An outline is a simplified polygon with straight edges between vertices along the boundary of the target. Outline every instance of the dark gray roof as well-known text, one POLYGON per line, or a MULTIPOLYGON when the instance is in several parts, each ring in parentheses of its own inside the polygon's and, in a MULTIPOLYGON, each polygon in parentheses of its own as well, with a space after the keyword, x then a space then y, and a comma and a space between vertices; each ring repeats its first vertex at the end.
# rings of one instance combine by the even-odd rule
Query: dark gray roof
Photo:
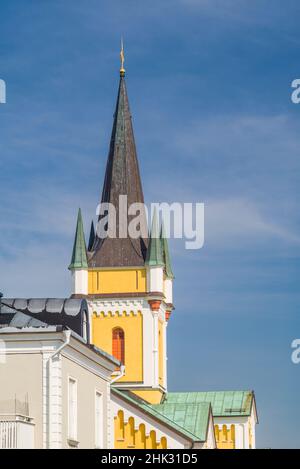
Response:
POLYGON ((46 328, 49 326, 46 323, 20 312, 16 312, 9 324, 9 327, 22 328, 34 327, 39 328, 41 327, 46 328))
MULTIPOLYGON (((0 327, 6 326, 10 325, 16 313, 22 313, 30 317, 35 320, 35 324, 43 323, 47 325, 51 325, 67 327, 69 328, 79 335, 83 337, 83 326, 85 321, 88 328, 88 320, 85 320, 85 315, 88 315, 88 308, 86 300, 82 299, 66 298, 68 299, 48 298, 22 299, 20 298, 3 298, 0 313, 0 327)), ((16 316, 16 320, 22 322, 22 316, 16 316)))
POLYGON ((10 298, 2 298, 2 306, 1 313, 7 312, 8 314, 13 309, 17 311, 27 311, 32 314, 38 314, 43 312, 57 314, 65 313, 67 315, 71 316, 75 316, 79 313, 82 308, 82 304, 86 302, 82 299, 78 299, 68 298, 67 299, 61 298, 36 298, 32 299, 10 298))

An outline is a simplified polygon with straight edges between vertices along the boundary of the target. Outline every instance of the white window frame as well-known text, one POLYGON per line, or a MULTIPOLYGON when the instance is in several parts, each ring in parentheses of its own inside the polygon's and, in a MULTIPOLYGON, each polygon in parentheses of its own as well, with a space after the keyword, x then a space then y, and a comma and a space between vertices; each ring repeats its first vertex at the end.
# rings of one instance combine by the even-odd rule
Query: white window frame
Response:
POLYGON ((102 392, 97 389, 95 389, 95 448, 99 449, 103 449, 104 445, 104 424, 103 415, 104 411, 103 396, 103 392, 102 392), (99 415, 98 412, 98 402, 99 404, 99 415))
POLYGON ((78 439, 78 383, 77 379, 71 376, 68 376, 68 440, 73 441, 77 441, 78 439), (74 383, 75 394, 74 398, 75 402, 74 407, 74 414, 73 418, 74 418, 73 424, 74 426, 74 430, 72 433, 71 430, 71 424, 70 426, 71 418, 70 412, 71 402, 71 397, 70 393, 71 389, 70 384, 71 382, 74 383))

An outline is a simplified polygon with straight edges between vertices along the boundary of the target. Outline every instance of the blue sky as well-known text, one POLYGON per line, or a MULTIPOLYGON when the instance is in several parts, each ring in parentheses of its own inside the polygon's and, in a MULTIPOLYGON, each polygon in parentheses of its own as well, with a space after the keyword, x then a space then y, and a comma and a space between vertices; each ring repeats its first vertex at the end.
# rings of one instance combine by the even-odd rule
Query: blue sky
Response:
POLYGON ((69 296, 70 282, 67 267, 70 259, 77 209, 81 205, 87 230, 100 194, 118 85, 119 49, 120 34, 125 37, 127 81, 146 201, 198 201, 206 204, 205 247, 197 252, 185 250, 182 241, 170 242, 175 275, 175 310, 168 327, 169 345, 169 386, 171 390, 255 389, 260 421, 257 432, 258 447, 300 447, 299 406, 300 365, 293 365, 290 358, 292 340, 300 336, 299 303, 299 247, 300 105, 291 104, 291 80, 300 78, 299 57, 300 37, 299 20, 300 6, 298 1, 266 1, 200 0, 109 1, 49 0, 38 1, 0 0, 0 77, 7 83, 7 105, 0 105, 0 287, 6 296, 69 296))

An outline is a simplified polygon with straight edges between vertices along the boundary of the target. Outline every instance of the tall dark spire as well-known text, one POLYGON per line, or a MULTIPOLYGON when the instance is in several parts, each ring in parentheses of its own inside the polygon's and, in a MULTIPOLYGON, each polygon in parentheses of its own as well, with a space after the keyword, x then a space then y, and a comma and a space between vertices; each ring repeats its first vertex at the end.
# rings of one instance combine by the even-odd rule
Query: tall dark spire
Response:
MULTIPOLYGON (((118 238, 119 228, 119 195, 127 195, 127 207, 134 203, 144 203, 143 193, 136 150, 130 111, 125 81, 125 70, 121 66, 119 87, 109 151, 102 194, 102 203, 109 203, 113 204, 116 210, 116 226, 117 238, 108 238, 102 239, 98 237, 99 233, 97 233, 93 247, 89 255, 89 267, 98 267, 139 266, 144 265, 147 241, 141 238, 135 239, 127 237, 123 238, 118 238)), ((143 215, 144 223, 146 228, 146 222, 145 215, 143 215)), ((128 222, 134 217, 128 217, 128 222)))

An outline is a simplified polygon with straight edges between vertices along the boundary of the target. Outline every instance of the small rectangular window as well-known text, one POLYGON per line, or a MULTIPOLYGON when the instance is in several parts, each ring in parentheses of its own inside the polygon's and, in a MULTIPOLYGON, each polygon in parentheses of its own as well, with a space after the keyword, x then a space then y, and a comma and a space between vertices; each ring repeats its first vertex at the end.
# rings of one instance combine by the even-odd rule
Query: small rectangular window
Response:
POLYGON ((69 378, 68 389, 68 439, 71 440, 77 441, 77 382, 74 378, 69 378))
POLYGON ((97 391, 96 390, 95 399, 95 444, 96 448, 103 448, 103 397, 101 393, 97 391))

